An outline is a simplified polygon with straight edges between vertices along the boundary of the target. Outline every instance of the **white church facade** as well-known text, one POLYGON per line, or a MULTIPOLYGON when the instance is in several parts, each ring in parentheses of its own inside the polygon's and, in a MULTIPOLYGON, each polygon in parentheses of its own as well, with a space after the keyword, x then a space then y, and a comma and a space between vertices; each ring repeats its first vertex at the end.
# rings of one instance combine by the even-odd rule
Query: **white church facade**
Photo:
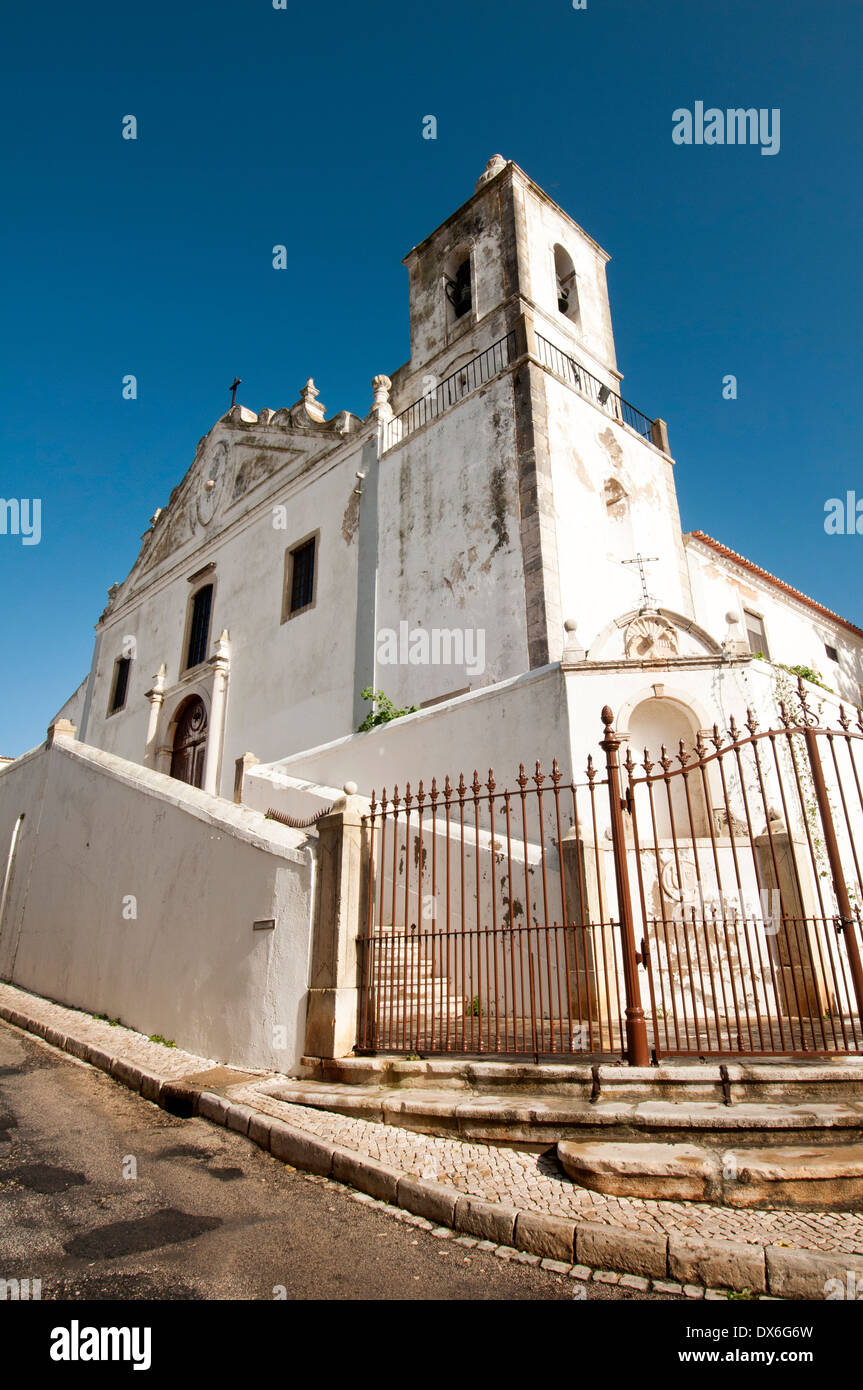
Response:
MULTIPOLYGON (((823 724, 863 701, 863 630, 700 531, 682 533, 667 426, 630 405, 621 392, 602 248, 515 164, 494 156, 469 199, 408 254, 411 356, 398 370, 374 376, 369 414, 328 413, 311 378, 293 406, 254 411, 236 402, 200 441, 187 475, 149 522, 137 560, 97 623, 90 675, 57 716, 72 755, 166 802, 183 796, 199 818, 239 828, 261 848, 263 813, 271 808, 306 824, 335 804, 361 817, 372 791, 491 769, 510 786, 520 764, 552 766, 576 782, 599 753, 604 705, 613 709, 616 735, 636 753, 693 744, 753 710, 765 728, 775 725, 803 670, 823 724), (362 733, 371 688, 411 713, 362 733)), ((287 1069, 303 1054, 305 989, 318 1000, 332 1056, 352 1047, 364 986, 314 954, 307 978, 301 944, 286 967, 298 999, 287 1069)), ((288 855, 297 882, 253 912, 275 922, 291 894, 309 932, 315 888, 303 875, 314 834, 285 826, 267 853, 288 855)), ((786 814, 784 850, 775 850, 780 813, 766 803, 749 839, 768 836, 774 871, 754 874, 795 900, 790 919, 807 915, 809 891, 779 862, 797 833, 786 814)), ((254 1034, 239 1027, 209 1049, 257 1065, 274 1065, 262 1024, 254 1034)), ((407 896, 426 897, 422 815, 416 856, 423 869, 397 912, 380 897, 378 931, 417 930, 407 896)), ((570 1043, 576 997, 609 947, 596 938, 590 967, 555 956, 558 983, 566 975, 570 1043)), ((779 1013, 792 985, 811 991, 824 972, 796 958, 779 963, 779 1013)), ((478 991, 450 962, 434 957, 445 1000, 472 1000, 478 991)), ((733 821, 725 792, 697 832, 719 862, 715 837, 733 821)), ((12 787, 18 760, 0 773, 1 834, 17 835, 12 787)), ((562 898, 554 921, 568 922, 575 892, 561 846, 555 842, 562 898)), ((600 879, 606 834, 578 832, 581 855, 589 843, 600 879)), ((492 881, 503 852, 499 824, 483 842, 492 881)), ((9 916, 0 905, 0 972, 10 969, 9 916)), ((513 998, 497 997, 481 1016, 513 1016, 513 998)), ((511 931, 516 906, 511 865, 506 897, 511 931)), ((602 1005, 597 1023, 610 1030, 616 1009, 602 1005)), ((272 988, 271 961, 253 983, 272 988)), ((601 894, 592 920, 610 916, 601 894)), ((30 983, 46 985, 33 957, 30 983)), ((542 957, 551 989, 551 945, 542 957)), ((377 976, 378 1002, 391 988, 377 976)))
MULTIPOLYGON (((752 655, 817 671, 838 697, 859 705, 863 678, 863 631, 701 534, 681 532, 667 429, 622 401, 602 249, 514 164, 493 158, 470 199, 409 254, 411 358, 403 367, 373 381, 374 401, 365 420, 342 411, 328 419, 312 380, 292 407, 257 412, 236 403, 199 443, 193 464, 144 535, 140 556, 100 617, 89 679, 67 708, 81 740, 231 797, 236 759, 248 751, 265 764, 351 736, 369 709, 360 692, 379 688, 399 707, 428 707, 461 696, 439 739, 416 732, 424 753, 438 768, 452 748, 450 731, 482 696, 484 740, 465 743, 484 762, 503 765, 509 744, 488 697, 497 689, 502 712, 512 680, 553 667, 569 716, 511 748, 510 759, 548 755, 584 761, 602 704, 664 699, 686 708, 693 729, 766 697, 752 655), (570 718, 589 736, 568 733, 570 718)), ((350 778, 371 791, 361 756, 355 764, 332 757, 334 784, 350 778)))

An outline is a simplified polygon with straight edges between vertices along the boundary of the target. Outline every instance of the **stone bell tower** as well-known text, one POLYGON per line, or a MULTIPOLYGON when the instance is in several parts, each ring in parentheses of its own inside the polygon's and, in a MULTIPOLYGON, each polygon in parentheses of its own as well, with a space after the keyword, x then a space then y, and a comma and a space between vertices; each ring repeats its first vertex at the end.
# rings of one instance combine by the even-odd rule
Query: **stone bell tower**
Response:
POLYGON ((448 361, 457 364, 512 328, 523 313, 530 314, 541 332, 544 324, 567 349, 578 350, 586 366, 615 390, 619 382, 605 272, 608 254, 515 164, 495 154, 477 182, 473 196, 404 258, 410 277, 410 348, 409 378, 429 372, 444 377, 448 361))
POLYGON ((693 611, 665 426, 622 401, 606 279, 607 253, 517 165, 494 155, 477 182, 472 196, 408 254, 411 359, 392 376, 394 418, 384 433, 380 478, 381 595, 379 623, 394 629, 402 617, 427 627, 465 625, 483 631, 488 659, 483 674, 448 679, 442 671, 387 674, 403 701, 413 703, 505 679, 559 660, 573 647, 573 624, 583 654, 639 609, 642 592, 628 560, 638 553, 658 557, 652 578, 659 606, 689 618, 693 611))

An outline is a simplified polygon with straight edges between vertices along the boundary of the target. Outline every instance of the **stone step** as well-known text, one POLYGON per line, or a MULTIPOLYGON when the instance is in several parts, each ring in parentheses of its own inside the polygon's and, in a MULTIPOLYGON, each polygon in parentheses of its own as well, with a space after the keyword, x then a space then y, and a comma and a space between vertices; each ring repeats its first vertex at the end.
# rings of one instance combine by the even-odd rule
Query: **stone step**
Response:
MULTIPOLYGON (((736 1145, 863 1143, 863 1102, 740 1103, 609 1100, 540 1094, 525 1086, 518 1091, 466 1092, 451 1088, 440 1089, 360 1085, 342 1082, 286 1079, 267 1084, 278 1099, 350 1115, 358 1115, 424 1133, 547 1147, 562 1140, 624 1142, 651 1140, 664 1143, 678 1143, 695 1138, 700 1145, 719 1152, 736 1145)), ((475 1063, 471 1066, 499 1067, 501 1063, 475 1063)), ((446 1035, 436 1029, 439 1042, 446 1035)))
POLYGON ((381 982, 368 991, 368 997, 391 1000, 401 998, 412 998, 422 1001, 428 1001, 430 1007, 433 994, 435 1001, 446 997, 467 1004, 463 996, 454 991, 447 980, 438 977, 427 982, 405 988, 401 981, 381 982))
POLYGON ((537 1064, 530 1058, 485 1060, 474 1055, 430 1057, 410 1061, 395 1055, 302 1060, 303 1076, 325 1082, 435 1090, 450 1089, 467 1093, 508 1093, 514 1101, 521 1094, 588 1100, 597 1093, 603 1098, 630 1102, 645 1101, 726 1102, 763 1101, 796 1104, 811 1100, 831 1102, 863 1101, 863 1060, 855 1057, 832 1060, 786 1060, 765 1063, 735 1059, 727 1063, 691 1061, 667 1062, 644 1068, 631 1068, 616 1062, 601 1062, 571 1054, 537 1064))
POLYGON ((569 1177, 580 1186, 605 1194, 646 1199, 699 1201, 739 1208, 788 1206, 822 1209, 850 1206, 863 1200, 863 1144, 775 1145, 768 1148, 732 1145, 722 1153, 694 1143, 629 1142, 623 1143, 561 1141, 557 1145, 558 1160, 569 1177))

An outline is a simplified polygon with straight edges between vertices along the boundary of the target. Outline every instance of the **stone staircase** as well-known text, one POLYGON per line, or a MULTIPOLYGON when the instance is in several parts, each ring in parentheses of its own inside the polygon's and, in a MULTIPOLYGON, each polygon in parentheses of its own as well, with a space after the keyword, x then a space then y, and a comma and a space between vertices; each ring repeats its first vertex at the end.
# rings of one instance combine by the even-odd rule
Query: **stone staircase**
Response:
POLYGON ((374 934, 374 977, 368 1005, 369 1015, 383 1035, 397 1039, 403 1036, 420 1051, 432 1032, 439 1037, 449 1021, 462 1017, 465 1010, 465 999, 453 990, 447 977, 434 973, 434 965, 421 941, 379 929, 374 934))
POLYGON ((613 1195, 765 1207, 791 1205, 816 1209, 845 1208, 863 1200, 863 1060, 847 1058, 817 1062, 749 1063, 684 1062, 640 1069, 617 1065, 547 1064, 449 1059, 411 1060, 395 1057, 354 1057, 331 1061, 304 1059, 305 1077, 265 1083, 265 1091, 281 1101, 332 1111, 418 1132, 556 1154, 561 1167, 577 1185, 613 1195))

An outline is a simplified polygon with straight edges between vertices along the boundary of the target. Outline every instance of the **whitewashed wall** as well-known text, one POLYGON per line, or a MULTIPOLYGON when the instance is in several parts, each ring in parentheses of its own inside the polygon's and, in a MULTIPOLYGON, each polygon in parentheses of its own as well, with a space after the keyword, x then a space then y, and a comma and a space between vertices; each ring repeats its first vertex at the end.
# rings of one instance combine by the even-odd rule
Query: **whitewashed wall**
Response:
POLYGON ((843 698, 859 705, 863 696, 863 636, 858 636, 842 624, 818 612, 726 558, 694 537, 686 536, 686 548, 694 595, 700 622, 721 635, 727 630, 726 613, 737 612, 739 620, 738 636, 745 639, 744 610, 748 609, 763 617, 771 658, 788 666, 807 666, 820 672, 824 682, 843 698), (839 663, 832 661, 826 654, 825 645, 832 645, 839 652, 839 663))
MULTIPOLYGON (((270 480, 221 514, 150 572, 135 574, 103 626, 86 740, 130 760, 143 761, 150 706, 145 696, 161 663, 166 665, 166 687, 173 688, 183 676, 185 635, 190 592, 189 576, 205 564, 214 563, 210 650, 223 628, 230 633, 230 671, 220 791, 230 797, 235 759, 253 744, 259 757, 271 758, 352 727, 355 628, 357 488, 360 447, 347 444, 330 465, 292 467, 288 451, 280 483, 270 480), (315 606, 282 623, 286 550, 319 529, 315 606), (112 716, 107 713, 116 656, 121 655, 125 636, 135 637, 136 647, 125 708, 112 716), (287 507, 287 527, 275 528, 273 507, 287 507)), ((166 699, 163 714, 162 742, 172 702, 166 699)), ((213 438, 232 439, 231 433, 218 425, 213 438)))
POLYGON ((647 568, 649 588, 661 606, 692 617, 672 462, 570 388, 546 373, 544 380, 548 404, 548 425, 553 474, 562 610, 565 618, 577 621, 580 644, 589 649, 608 622, 641 606, 642 592, 638 568, 622 563, 638 553, 659 558, 647 568), (604 490, 607 479, 616 479, 629 497, 625 507, 609 511, 604 490))
POLYGON ((484 635, 484 670, 471 672, 463 665, 377 665, 376 682, 398 705, 407 706, 465 689, 489 685, 525 670, 528 666, 523 571, 520 539, 518 486, 515 468, 515 427, 511 376, 506 375, 452 408, 437 421, 384 454, 379 465, 379 556, 377 628, 397 631, 402 620, 412 629, 480 629, 484 635))
POLYGON ((554 665, 404 717, 369 732, 341 739, 272 764, 272 769, 309 782, 338 787, 351 780, 363 796, 398 782, 401 791, 409 779, 415 790, 421 776, 429 786, 432 775, 442 784, 447 772, 455 781, 462 770, 469 781, 475 767, 484 779, 492 766, 500 786, 513 786, 522 760, 531 772, 537 758, 550 770, 552 758, 557 756, 563 772, 567 773, 569 727, 565 688, 560 668, 554 665))
POLYGON ((149 1035, 158 1034, 195 1053, 239 1065, 295 1072, 303 1049, 313 881, 312 852, 302 835, 264 820, 261 816, 63 737, 52 748, 35 750, 0 772, 0 859, 4 870, 14 825, 24 813, 0 931, 0 976, 57 1001, 114 1018, 149 1035), (253 921, 275 918, 275 930, 253 931, 253 921), (127 917, 130 897, 135 899, 136 918, 127 917))

